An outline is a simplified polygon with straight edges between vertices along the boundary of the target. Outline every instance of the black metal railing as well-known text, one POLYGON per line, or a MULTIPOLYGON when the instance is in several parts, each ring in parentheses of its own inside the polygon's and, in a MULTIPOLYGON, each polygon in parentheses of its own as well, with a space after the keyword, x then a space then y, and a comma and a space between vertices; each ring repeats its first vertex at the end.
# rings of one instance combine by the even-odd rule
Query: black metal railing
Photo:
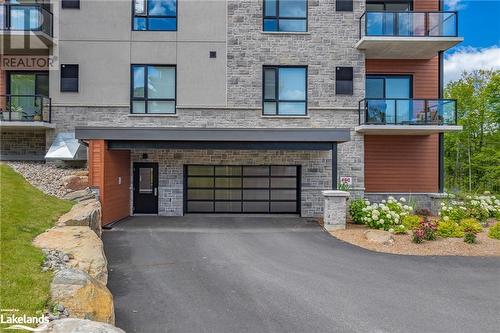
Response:
POLYGON ((367 11, 359 18, 359 37, 368 36, 391 37, 458 37, 458 15, 456 11, 428 12, 402 11, 367 11))
POLYGON ((457 125, 456 100, 448 99, 394 99, 370 98, 359 101, 359 124, 378 125, 457 125))
POLYGON ((53 14, 41 4, 20 4, 2 3, 0 6, 0 31, 40 31, 45 33, 50 36, 53 36, 53 14))
POLYGON ((0 120, 5 121, 25 121, 29 122, 38 121, 51 123, 51 99, 48 97, 40 95, 8 95, 0 95, 0 120))

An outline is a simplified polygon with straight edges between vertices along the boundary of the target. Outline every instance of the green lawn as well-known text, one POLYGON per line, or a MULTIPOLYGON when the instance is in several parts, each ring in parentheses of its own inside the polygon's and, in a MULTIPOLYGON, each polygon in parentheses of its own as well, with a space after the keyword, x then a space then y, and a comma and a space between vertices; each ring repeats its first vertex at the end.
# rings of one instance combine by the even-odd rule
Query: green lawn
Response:
POLYGON ((42 309, 47 305, 49 293, 49 284, 52 276, 51 272, 43 273, 39 270, 44 259, 42 251, 32 246, 31 242, 35 236, 52 227, 59 216, 71 209, 72 203, 45 194, 32 186, 20 175, 4 164, 0 164, 0 300, 0 309, 19 309, 18 314, 33 314, 42 309))

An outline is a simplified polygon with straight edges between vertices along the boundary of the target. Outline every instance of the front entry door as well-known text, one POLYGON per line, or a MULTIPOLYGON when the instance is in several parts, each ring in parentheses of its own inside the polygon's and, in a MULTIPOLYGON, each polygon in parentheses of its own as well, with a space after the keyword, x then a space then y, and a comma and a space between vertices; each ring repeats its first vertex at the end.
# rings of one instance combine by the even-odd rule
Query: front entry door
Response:
POLYGON ((139 214, 158 214, 158 163, 134 163, 134 173, 133 177, 134 183, 134 207, 133 212, 139 214))

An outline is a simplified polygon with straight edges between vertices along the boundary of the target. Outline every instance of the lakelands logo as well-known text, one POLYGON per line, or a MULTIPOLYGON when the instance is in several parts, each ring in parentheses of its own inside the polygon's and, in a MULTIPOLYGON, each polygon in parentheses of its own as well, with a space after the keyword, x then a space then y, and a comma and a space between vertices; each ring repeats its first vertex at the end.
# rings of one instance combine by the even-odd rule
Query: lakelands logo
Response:
MULTIPOLYGON (((0 316, 0 324, 4 324, 11 325, 4 329, 7 330, 19 330, 35 332, 41 332, 46 330, 43 328, 33 328, 25 325, 36 325, 49 324, 49 318, 43 315, 37 316, 33 316, 10 314, 5 314, 1 313, 0 316)), ((10 311, 6 310, 2 310, 2 312, 16 312, 19 310, 12 310, 10 311)))

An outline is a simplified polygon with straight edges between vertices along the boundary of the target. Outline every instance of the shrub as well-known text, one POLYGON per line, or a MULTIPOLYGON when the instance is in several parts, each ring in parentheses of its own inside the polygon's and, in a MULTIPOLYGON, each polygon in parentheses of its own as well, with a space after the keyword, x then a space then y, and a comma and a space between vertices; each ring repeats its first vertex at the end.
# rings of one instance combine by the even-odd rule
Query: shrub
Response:
POLYGON ((421 221, 419 229, 423 230, 424 234, 423 239, 431 241, 436 239, 436 233, 437 227, 436 223, 431 220, 427 218, 426 220, 422 221, 421 221))
POLYGON ((500 222, 497 223, 491 227, 490 227, 489 231, 488 236, 493 239, 497 239, 500 240, 500 222))
POLYGON ((364 222, 363 219, 365 215, 365 213, 363 210, 367 205, 364 199, 356 199, 351 202, 351 203, 349 207, 349 212, 353 222, 357 224, 361 224, 364 222))
POLYGON ((416 216, 417 215, 426 217, 431 216, 432 216, 432 212, 427 208, 420 208, 415 211, 416 216))
POLYGON ((402 218, 402 225, 404 225, 406 229, 410 230, 414 230, 418 228, 422 219, 420 216, 414 215, 407 215, 402 218))
POLYGON ((413 211, 413 207, 406 205, 406 198, 400 198, 399 201, 390 196, 387 201, 383 200, 380 204, 376 203, 369 205, 364 208, 365 215, 363 219, 366 224, 371 228, 388 230, 401 223, 402 217, 408 215, 413 211))
POLYGON ((423 242, 425 234, 425 231, 422 229, 418 229, 413 231, 412 241, 415 243, 419 244, 423 242))
POLYGON ((472 218, 467 218, 469 219, 464 219, 460 221, 460 226, 462 230, 466 233, 472 233, 476 234, 482 231, 483 229, 481 225, 476 219, 472 218))
POLYGON ((393 228, 389 229, 389 233, 390 232, 394 234, 406 234, 408 229, 402 224, 398 225, 393 228))
POLYGON ((447 217, 453 221, 458 222, 465 218, 475 218, 482 222, 486 221, 487 217, 496 217, 500 215, 500 200, 495 196, 486 192, 482 195, 473 195, 475 196, 468 195, 461 197, 457 197, 451 194, 446 201, 441 203, 441 208, 438 214, 442 217, 447 217))
POLYGON ((464 242, 470 244, 472 244, 476 243, 476 234, 472 232, 465 232, 464 237, 464 242))
POLYGON ((454 221, 453 221, 448 218, 448 219, 440 221, 438 224, 437 229, 437 233, 440 237, 444 237, 446 238, 450 237, 459 238, 464 237, 464 233, 462 229, 458 223, 454 221))

